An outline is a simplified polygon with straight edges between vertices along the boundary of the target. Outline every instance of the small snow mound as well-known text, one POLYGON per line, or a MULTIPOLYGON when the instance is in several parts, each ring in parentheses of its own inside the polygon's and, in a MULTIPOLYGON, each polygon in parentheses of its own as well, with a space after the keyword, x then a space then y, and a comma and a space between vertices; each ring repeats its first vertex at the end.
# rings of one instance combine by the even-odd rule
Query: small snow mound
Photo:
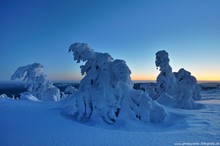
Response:
POLYGON ((161 122, 163 122, 164 121, 167 116, 168 118, 168 113, 167 113, 165 109, 164 111, 164 107, 157 102, 155 101, 153 101, 152 104, 152 108, 150 112, 150 121, 154 123, 161 122))
POLYGON ((26 100, 35 101, 39 102, 40 100, 31 94, 26 92, 22 93, 21 92, 20 99, 21 100, 26 100))

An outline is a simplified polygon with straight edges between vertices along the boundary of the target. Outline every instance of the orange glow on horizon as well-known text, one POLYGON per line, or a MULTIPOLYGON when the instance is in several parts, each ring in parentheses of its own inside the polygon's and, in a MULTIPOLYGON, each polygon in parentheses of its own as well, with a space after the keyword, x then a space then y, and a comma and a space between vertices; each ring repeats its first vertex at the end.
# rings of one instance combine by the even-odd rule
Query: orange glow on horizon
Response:
MULTIPOLYGON (((195 76, 198 82, 199 81, 207 81, 220 82, 220 76, 195 76)), ((146 76, 136 75, 131 75, 131 79, 134 80, 138 81, 139 79, 140 81, 147 80, 145 81, 150 80, 156 80, 157 76, 158 75, 154 75, 148 76, 150 75, 146 76)))
POLYGON ((154 75, 149 76, 148 74, 148 76, 136 75, 131 75, 131 79, 134 80, 138 81, 139 80, 143 80, 141 81, 146 80, 156 80, 156 76, 154 75))
MULTIPOLYGON (((48 79, 55 80, 77 80, 79 81, 84 77, 79 75, 74 75, 70 74, 66 73, 68 74, 63 74, 58 76, 52 75, 53 76, 49 76, 50 78, 48 79)), ((158 75, 156 74, 146 75, 140 74, 142 75, 138 74, 131 74, 131 79, 135 81, 155 81, 158 75)), ((220 82, 220 76, 215 75, 214 77, 214 75, 210 76, 200 75, 200 76, 193 74, 197 79, 197 81, 207 81, 220 82)))
POLYGON ((215 81, 220 81, 220 78, 218 77, 198 77, 197 80, 200 81, 212 81, 217 82, 215 81))

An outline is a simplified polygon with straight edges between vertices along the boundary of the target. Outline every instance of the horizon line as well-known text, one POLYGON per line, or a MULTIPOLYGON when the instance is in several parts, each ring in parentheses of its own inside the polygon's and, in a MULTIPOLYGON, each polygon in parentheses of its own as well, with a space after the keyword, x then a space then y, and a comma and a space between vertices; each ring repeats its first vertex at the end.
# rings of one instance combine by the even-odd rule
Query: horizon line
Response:
MULTIPOLYGON (((65 80, 50 80, 54 83, 58 83, 62 82, 60 83, 65 82, 63 83, 75 82, 80 83, 81 79, 80 80, 76 80, 72 79, 68 80, 64 79, 65 80)), ((152 82, 156 82, 156 80, 131 80, 132 82, 137 83, 143 83, 152 82)), ((212 82, 217 83, 215 82, 220 82, 220 80, 197 80, 198 84, 199 83, 207 82, 205 83, 209 82, 212 82)), ((25 82, 21 80, 0 80, 0 84, 1 83, 7 82, 5 83, 10 82, 25 82)))

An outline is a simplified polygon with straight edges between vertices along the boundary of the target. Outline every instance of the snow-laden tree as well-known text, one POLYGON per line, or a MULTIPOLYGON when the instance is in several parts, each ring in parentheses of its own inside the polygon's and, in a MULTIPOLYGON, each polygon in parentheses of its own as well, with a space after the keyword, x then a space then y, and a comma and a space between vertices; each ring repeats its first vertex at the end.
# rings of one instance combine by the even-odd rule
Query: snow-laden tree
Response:
POLYGON ((68 100, 67 104, 65 108, 68 113, 77 117, 78 120, 82 120, 89 119, 95 121, 100 117, 107 123, 111 124, 118 120, 121 121, 125 121, 129 119, 134 119, 138 120, 147 121, 158 122, 163 121, 167 114, 163 107, 156 103, 152 103, 152 102, 148 95, 141 91, 137 91, 133 89, 133 84, 130 77, 131 72, 127 65, 125 61, 121 60, 115 60, 107 53, 102 53, 96 52, 92 49, 85 43, 75 43, 70 46, 69 52, 73 52, 74 58, 78 63, 81 61, 85 61, 85 64, 81 66, 81 74, 86 76, 81 80, 78 92, 73 96, 71 100, 68 100))
POLYGON ((195 104, 194 100, 200 100, 201 98, 200 92, 201 90, 200 86, 197 83, 197 81, 195 77, 191 75, 192 74, 184 69, 180 69, 177 73, 173 73, 172 70, 171 66, 169 64, 170 59, 169 61, 168 53, 163 50, 156 53, 156 67, 160 67, 160 71, 161 71, 157 78, 157 85, 156 90, 159 96, 158 102, 164 105, 168 105, 170 106, 175 104, 176 107, 188 109, 192 109, 196 108, 196 104, 195 104), (169 101, 170 103, 167 102, 169 101))
POLYGON ((70 97, 74 95, 78 92, 78 89, 74 88, 76 87, 71 86, 67 86, 64 91, 65 92, 61 92, 61 99, 64 100, 65 100, 70 97))
POLYGON ((172 96, 174 95, 174 92, 176 83, 176 79, 172 72, 172 69, 170 65, 169 66, 169 61, 170 61, 168 53, 164 50, 160 51, 159 50, 156 54, 156 59, 155 63, 157 68, 159 68, 160 72, 160 73, 157 78, 157 83, 156 90, 159 97, 162 93, 167 93, 172 96))
POLYGON ((67 86, 65 89, 64 93, 67 94, 73 95, 74 94, 78 92, 78 89, 74 88, 76 87, 71 86, 67 86))
POLYGON ((19 79, 23 78, 23 81, 25 81, 25 88, 28 90, 27 93, 32 95, 42 101, 56 101, 60 100, 60 90, 56 87, 53 84, 50 80, 48 80, 46 75, 42 72, 43 65, 42 65, 38 63, 34 63, 29 65, 28 65, 17 68, 17 69, 11 77, 12 80, 19 79))
POLYGON ((175 74, 177 81, 175 93, 175 97, 177 101, 177 102, 176 106, 180 108, 189 109, 193 109, 197 106, 196 105, 193 99, 194 92, 198 92, 196 91, 195 90, 197 83, 197 81, 195 77, 191 75, 191 73, 182 68, 176 73, 175 74))

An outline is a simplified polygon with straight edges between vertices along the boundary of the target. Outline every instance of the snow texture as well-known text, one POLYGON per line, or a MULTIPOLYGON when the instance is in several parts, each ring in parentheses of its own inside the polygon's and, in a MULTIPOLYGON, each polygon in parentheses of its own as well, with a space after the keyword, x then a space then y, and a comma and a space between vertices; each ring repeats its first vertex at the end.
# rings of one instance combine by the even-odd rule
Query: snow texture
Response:
POLYGON ((141 91, 135 91, 133 88, 133 84, 130 77, 131 72, 127 65, 125 61, 117 59, 115 60, 107 53, 94 52, 87 44, 83 43, 75 43, 70 46, 69 52, 73 52, 74 58, 78 63, 81 61, 85 61, 85 65, 81 65, 81 72, 84 77, 80 82, 79 91, 68 101, 65 110, 70 114, 76 116, 78 120, 97 120, 97 117, 102 117, 103 121, 109 124, 113 124, 116 121, 125 121, 129 119, 145 121, 146 122, 152 121, 155 122, 160 122, 164 120, 167 116, 167 114, 157 114, 160 113, 166 113, 165 109, 156 104, 152 104, 151 98, 146 94, 141 91))
POLYGON ((220 145, 220 91, 219 88, 217 89, 202 91, 202 100, 198 101, 207 108, 196 110, 189 110, 174 108, 167 108, 169 115, 162 123, 154 124, 155 123, 140 124, 136 121, 132 121, 124 123, 111 125, 104 125, 89 123, 83 124, 73 120, 72 116, 68 116, 62 112, 63 101, 55 102, 34 102, 27 100, 18 100, 0 99, 0 145, 3 146, 77 146, 101 146, 105 145, 114 146, 162 146, 185 145, 216 146, 220 145))
MULTIPOLYGON (((60 100, 60 90, 56 87, 55 87, 51 81, 47 79, 46 75, 42 72, 43 65, 42 65, 38 63, 34 63, 29 65, 23 66, 18 68, 11 77, 12 80, 24 78, 22 79, 26 82, 25 86, 27 89, 28 90, 27 93, 32 95, 42 101, 56 101, 60 100)), ((26 99, 28 99, 27 97, 26 99)))

